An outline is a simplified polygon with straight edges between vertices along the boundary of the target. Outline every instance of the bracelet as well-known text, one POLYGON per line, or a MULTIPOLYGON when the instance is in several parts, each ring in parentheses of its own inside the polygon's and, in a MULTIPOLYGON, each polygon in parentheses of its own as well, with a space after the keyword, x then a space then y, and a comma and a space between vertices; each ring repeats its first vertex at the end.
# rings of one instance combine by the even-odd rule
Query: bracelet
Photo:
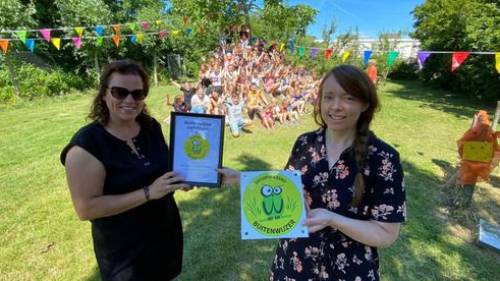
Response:
POLYGON ((150 199, 150 197, 149 186, 147 185, 143 187, 144 193, 146 200, 147 201, 151 200, 150 199))

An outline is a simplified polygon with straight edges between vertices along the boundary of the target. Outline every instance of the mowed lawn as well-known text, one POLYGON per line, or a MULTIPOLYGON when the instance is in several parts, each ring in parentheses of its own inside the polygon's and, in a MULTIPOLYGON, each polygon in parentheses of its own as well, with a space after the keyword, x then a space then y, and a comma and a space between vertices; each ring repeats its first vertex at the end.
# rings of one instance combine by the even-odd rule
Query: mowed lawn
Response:
MULTIPOLYGON (((454 191, 442 186, 443 180, 457 165, 456 141, 470 125, 470 121, 475 110, 486 107, 491 113, 494 105, 480 105, 456 98, 451 93, 432 90, 415 82, 389 82, 380 91, 382 108, 376 117, 373 128, 376 133, 399 150, 405 168, 409 221, 403 226, 400 239, 391 247, 381 250, 382 280, 500 280, 500 253, 477 246, 477 225, 479 218, 500 222, 500 174, 497 169, 490 184, 479 184, 470 207, 465 209, 451 208, 450 198, 454 191)), ((75 94, 67 97, 44 99, 0 109, 0 280, 100 280, 92 247, 89 222, 79 221, 73 210, 59 153, 79 127, 85 124, 92 95, 75 94)), ((184 262, 183 271, 178 280, 265 280, 274 254, 276 240, 242 241, 240 235, 239 189, 233 188, 213 190, 203 189, 176 193, 184 228, 184 262)), ((233 140, 227 129, 224 147, 224 165, 243 170, 267 170, 283 168, 294 141, 299 134, 317 128, 310 116, 304 116, 298 125, 279 126, 272 132, 266 131, 257 124, 252 127, 252 133, 233 140)), ((170 110, 164 104, 166 94, 177 94, 176 88, 163 86, 152 90, 147 102, 152 115, 162 122, 170 110)), ((163 131, 168 140, 169 126, 163 123, 163 131)))

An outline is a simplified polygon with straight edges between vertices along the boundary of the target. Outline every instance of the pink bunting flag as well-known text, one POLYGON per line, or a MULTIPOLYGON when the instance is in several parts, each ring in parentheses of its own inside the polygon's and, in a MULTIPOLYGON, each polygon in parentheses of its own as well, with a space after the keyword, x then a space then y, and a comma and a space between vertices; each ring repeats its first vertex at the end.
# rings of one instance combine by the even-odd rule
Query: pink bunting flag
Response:
POLYGON ((160 31, 159 34, 159 38, 162 39, 167 35, 167 32, 165 31, 160 31))
POLYGON ((79 49, 81 48, 81 37, 73 37, 72 40, 76 48, 79 49))
POLYGON ((142 20, 141 25, 144 30, 147 30, 149 27, 149 23, 147 21, 143 21, 142 20))
POLYGON ((47 28, 43 29, 40 29, 40 32, 42 36, 45 41, 50 42, 51 40, 51 29, 47 28))
POLYGON ((452 58, 452 64, 451 68, 452 72, 456 71, 465 60, 466 60, 470 53, 468 52, 454 52, 452 58))

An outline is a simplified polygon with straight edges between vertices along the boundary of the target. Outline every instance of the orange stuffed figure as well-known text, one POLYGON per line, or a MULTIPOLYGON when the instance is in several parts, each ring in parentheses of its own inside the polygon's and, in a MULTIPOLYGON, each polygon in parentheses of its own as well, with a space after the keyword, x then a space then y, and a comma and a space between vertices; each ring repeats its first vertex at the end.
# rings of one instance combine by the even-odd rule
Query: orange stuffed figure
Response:
POLYGON ((459 172, 459 184, 466 185, 474 184, 479 181, 488 181, 490 174, 500 161, 500 147, 498 143, 498 139, 500 136, 500 132, 494 132, 490 127, 490 121, 486 111, 480 110, 475 114, 473 123, 470 129, 464 134, 462 138, 457 141, 458 150, 461 160, 459 172), (477 156, 485 152, 487 153, 486 157, 482 156, 477 156), (466 150, 472 150, 476 149, 477 150, 471 153, 466 150), (477 151, 481 149, 483 151, 477 151))

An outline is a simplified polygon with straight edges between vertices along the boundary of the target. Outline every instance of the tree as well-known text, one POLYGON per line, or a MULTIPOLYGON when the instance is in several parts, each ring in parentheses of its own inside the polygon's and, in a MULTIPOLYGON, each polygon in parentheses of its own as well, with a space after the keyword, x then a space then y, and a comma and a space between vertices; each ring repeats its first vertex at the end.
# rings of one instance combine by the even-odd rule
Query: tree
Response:
MULTIPOLYGON (((500 8, 499 1, 473 0, 428 0, 413 11, 415 19, 415 31, 413 36, 421 41, 421 48, 425 50, 452 51, 497 51, 500 44, 500 8)), ((479 99, 485 99, 494 100, 498 98, 498 90, 500 86, 500 76, 495 69, 493 57, 485 55, 471 55, 456 72, 452 74, 450 65, 451 55, 432 55, 427 61, 421 75, 422 79, 444 88, 451 89, 463 95, 479 99)))

